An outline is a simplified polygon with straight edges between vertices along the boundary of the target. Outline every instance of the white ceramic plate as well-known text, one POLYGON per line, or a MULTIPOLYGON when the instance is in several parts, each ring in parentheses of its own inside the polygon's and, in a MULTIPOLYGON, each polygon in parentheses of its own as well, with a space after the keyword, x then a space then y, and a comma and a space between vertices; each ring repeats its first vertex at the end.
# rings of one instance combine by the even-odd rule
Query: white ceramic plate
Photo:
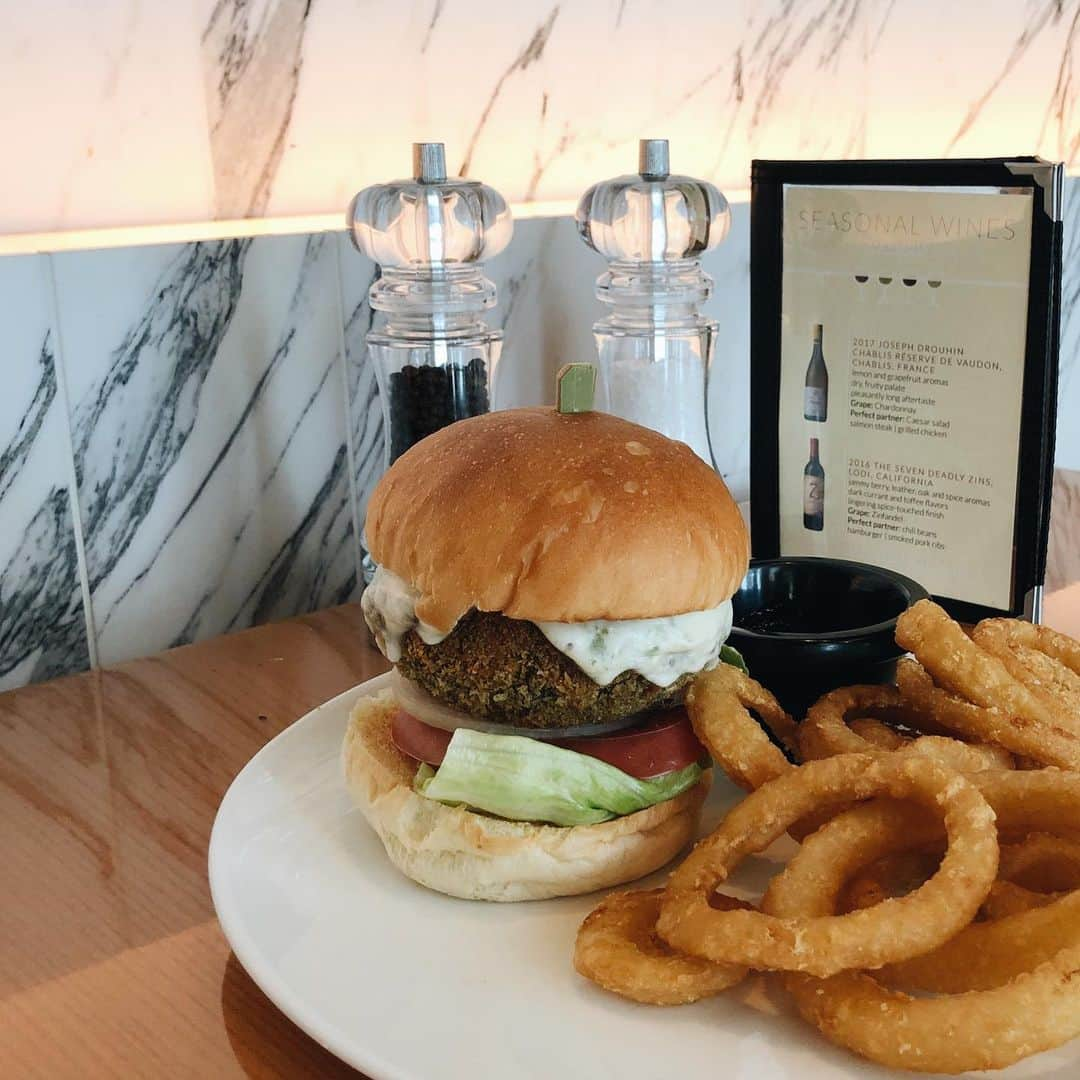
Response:
MULTIPOLYGON (((210 839, 209 870, 213 899, 224 933, 244 968, 284 1013, 332 1052, 377 1080, 553 1080, 557 1078, 640 1080, 875 1078, 900 1075, 862 1062, 833 1047, 797 1018, 760 978, 696 1006, 664 1009, 635 1005, 602 992, 575 974, 570 955, 576 928, 597 897, 505 905, 457 900, 430 892, 397 873, 343 786, 338 754, 351 706, 359 696, 379 692, 387 683, 384 675, 319 706, 264 747, 240 773, 222 801, 210 839)), ((1080 1042, 995 1074, 1008 1077, 1080 1077, 1080 1042)), ((769 857, 751 860, 737 883, 753 893, 776 868, 769 857)), ((719 777, 707 808, 707 827, 739 793, 719 777)))

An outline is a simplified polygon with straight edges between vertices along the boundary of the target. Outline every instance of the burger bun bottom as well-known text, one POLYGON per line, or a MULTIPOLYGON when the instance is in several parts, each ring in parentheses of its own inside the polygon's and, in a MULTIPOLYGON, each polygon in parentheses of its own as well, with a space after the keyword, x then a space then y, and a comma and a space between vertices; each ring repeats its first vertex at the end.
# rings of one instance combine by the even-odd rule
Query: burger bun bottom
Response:
POLYGON ((418 764, 395 747, 389 729, 397 706, 389 690, 378 696, 361 698, 352 710, 342 749, 345 778, 350 793, 381 840, 391 861, 401 872, 424 886, 457 897, 501 902, 544 899, 586 893, 636 880, 664 866, 696 837, 703 802, 711 785, 711 770, 705 772, 698 784, 675 798, 637 812, 595 825, 568 827, 506 820, 439 803, 415 793, 412 784, 418 764))

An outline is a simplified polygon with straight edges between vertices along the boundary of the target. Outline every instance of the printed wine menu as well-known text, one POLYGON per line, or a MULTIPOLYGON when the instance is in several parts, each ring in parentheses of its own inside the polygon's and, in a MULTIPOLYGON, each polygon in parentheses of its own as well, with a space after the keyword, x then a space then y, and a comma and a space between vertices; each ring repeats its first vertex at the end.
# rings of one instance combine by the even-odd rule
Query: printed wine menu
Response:
MULTIPOLYGON (((1049 331, 1034 360, 1043 377, 1032 379, 1031 303, 1055 310, 1048 297, 1032 296, 1035 215, 1046 212, 1038 187, 783 183, 776 209, 780 257, 772 278, 776 295, 775 385, 766 389, 775 417, 775 451, 767 456, 776 508, 767 513, 778 554, 841 557, 900 570, 935 594, 984 611, 1014 611, 1020 602, 1018 586, 1041 578, 1037 565, 1018 581, 1017 540, 1020 529, 1040 530, 1048 505, 1023 521, 1018 506, 1025 454, 1022 433, 1041 458, 1028 474, 1043 484, 1050 470, 1045 451, 1053 444, 1052 373, 1044 372, 1056 343, 1049 331), (1025 391, 1038 395, 1038 410, 1028 409, 1024 433, 1025 391), (1036 410, 1043 430, 1032 431, 1036 410)), ((752 476, 752 503, 758 496, 758 476, 752 476)))

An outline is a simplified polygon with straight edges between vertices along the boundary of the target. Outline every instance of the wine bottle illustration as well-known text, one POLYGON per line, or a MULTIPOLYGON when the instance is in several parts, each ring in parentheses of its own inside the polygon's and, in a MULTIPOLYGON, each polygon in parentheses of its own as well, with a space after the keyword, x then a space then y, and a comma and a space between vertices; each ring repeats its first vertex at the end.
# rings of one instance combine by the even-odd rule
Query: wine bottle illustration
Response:
POLYGON ((822 531, 824 526, 824 494, 825 474, 819 458, 819 438, 810 438, 810 458, 804 469, 804 512, 803 516, 804 528, 815 531, 822 531))
POLYGON ((825 422, 827 418, 828 392, 828 373, 822 350, 822 324, 814 324, 812 352, 806 373, 804 393, 804 419, 817 422, 825 422))

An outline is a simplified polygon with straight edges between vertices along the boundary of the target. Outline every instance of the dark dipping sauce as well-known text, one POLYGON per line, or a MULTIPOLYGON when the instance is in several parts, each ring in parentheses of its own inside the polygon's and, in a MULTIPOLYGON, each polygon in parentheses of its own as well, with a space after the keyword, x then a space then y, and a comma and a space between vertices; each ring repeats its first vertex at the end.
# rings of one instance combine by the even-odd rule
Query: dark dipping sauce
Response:
POLYGON ((810 612, 798 609, 793 612, 787 604, 759 608, 748 612, 739 619, 739 628, 758 634, 786 633, 791 634, 819 634, 856 629, 862 624, 853 613, 839 613, 830 610, 817 612, 810 612))
POLYGON ((769 560, 755 560, 733 600, 733 626, 729 642, 743 654, 752 676, 769 688, 789 711, 800 718, 818 696, 836 687, 860 683, 891 682, 897 660, 903 653, 894 640, 896 617, 928 593, 915 581, 887 569, 843 560, 807 557, 783 557, 769 560))

